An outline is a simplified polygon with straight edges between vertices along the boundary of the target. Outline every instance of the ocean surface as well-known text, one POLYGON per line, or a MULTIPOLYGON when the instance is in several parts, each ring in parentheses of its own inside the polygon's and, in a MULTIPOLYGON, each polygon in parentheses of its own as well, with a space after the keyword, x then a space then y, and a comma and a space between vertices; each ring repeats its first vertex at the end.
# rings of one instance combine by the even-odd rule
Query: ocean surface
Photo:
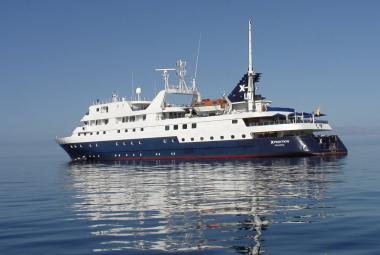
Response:
POLYGON ((97 163, 71 163, 66 155, 57 145, 40 143, 25 145, 21 154, 18 149, 12 152, 12 145, 2 145, 0 157, 0 255, 35 254, 251 254, 380 254, 380 136, 357 136, 352 137, 342 137, 349 150, 349 155, 345 157, 280 158, 224 161, 123 162, 97 163))

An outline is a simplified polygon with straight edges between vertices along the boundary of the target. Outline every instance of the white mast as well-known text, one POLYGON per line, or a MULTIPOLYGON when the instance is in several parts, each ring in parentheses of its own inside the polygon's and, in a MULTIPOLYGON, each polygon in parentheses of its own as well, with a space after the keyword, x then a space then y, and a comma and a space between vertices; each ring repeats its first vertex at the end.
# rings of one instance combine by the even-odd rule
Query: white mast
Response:
POLYGON ((251 20, 249 20, 249 41, 248 45, 249 51, 249 58, 248 77, 248 91, 247 95, 248 103, 248 111, 254 111, 254 97, 255 91, 253 78, 255 73, 253 69, 252 49, 252 43, 251 36, 252 38, 251 31, 251 20))

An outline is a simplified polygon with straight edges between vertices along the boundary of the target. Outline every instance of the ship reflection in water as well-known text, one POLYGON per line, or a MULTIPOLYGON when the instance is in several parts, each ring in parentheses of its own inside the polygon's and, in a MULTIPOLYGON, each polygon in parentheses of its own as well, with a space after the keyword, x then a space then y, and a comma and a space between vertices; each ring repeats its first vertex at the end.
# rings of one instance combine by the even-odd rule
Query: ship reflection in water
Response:
POLYGON ((89 222, 91 232, 97 241, 94 251, 100 253, 127 250, 142 251, 147 250, 166 251, 189 251, 223 249, 245 254, 261 254, 271 250, 263 245, 265 234, 273 224, 305 223, 320 222, 329 217, 333 217, 333 207, 325 205, 328 188, 333 185, 342 168, 343 161, 338 158, 293 158, 279 159, 211 162, 168 162, 144 163, 140 162, 103 164, 99 163, 89 164, 69 164, 68 173, 71 177, 68 188, 74 190, 76 195, 73 206, 78 218, 89 222))

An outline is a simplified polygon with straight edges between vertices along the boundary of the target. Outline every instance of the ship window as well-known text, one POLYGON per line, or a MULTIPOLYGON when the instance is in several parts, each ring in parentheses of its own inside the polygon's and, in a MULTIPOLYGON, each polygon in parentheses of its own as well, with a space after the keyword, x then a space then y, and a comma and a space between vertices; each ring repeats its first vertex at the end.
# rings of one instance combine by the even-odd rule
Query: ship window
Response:
POLYGON ((232 120, 232 124, 237 124, 238 122, 238 120, 232 120))
POLYGON ((104 121, 105 124, 108 124, 109 122, 108 118, 107 120, 106 118, 104 121))
POLYGON ((210 140, 214 140, 214 137, 212 136, 211 135, 210 140))
POLYGON ((191 141, 194 141, 194 138, 192 136, 191 141))
POLYGON ((82 133, 84 134, 85 137, 86 135, 86 133, 82 133))
POLYGON ((143 118, 143 120, 146 120, 146 115, 144 113, 143 118))
POLYGON ((103 131, 103 134, 106 134, 106 131, 103 131))
POLYGON ((91 133, 90 131, 90 135, 93 135, 92 131, 91 133))
POLYGON ((135 121, 135 116, 130 116, 130 121, 133 122, 135 121))
POLYGON ((125 129, 125 132, 128 132, 128 129, 125 129))
POLYGON ((78 136, 82 135, 80 134, 82 133, 78 133, 78 136))
POLYGON ((197 124, 196 123, 192 123, 192 126, 190 127, 195 128, 197 127, 197 124))
POLYGON ((202 137, 200 137, 200 140, 203 141, 205 139, 202 137))
POLYGON ((120 130, 117 130, 117 133, 120 133, 120 130))
POLYGON ((187 129, 187 124, 183 124, 182 127, 182 129, 187 129))
POLYGON ((220 136, 220 139, 223 140, 224 138, 224 136, 220 136))
POLYGON ((96 108, 96 111, 99 112, 99 108, 96 108))
POLYGON ((134 132, 137 130, 134 128, 131 130, 134 132))
POLYGON ((246 135, 244 134, 243 133, 242 138, 246 138, 246 135))
POLYGON ((99 131, 97 131, 96 134, 99 135, 99 131))
POLYGON ((231 139, 234 139, 236 137, 233 135, 231 135, 231 139))
POLYGON ((184 142, 185 140, 185 138, 180 139, 184 142))
POLYGON ((168 124, 166 127, 165 125, 165 129, 166 131, 170 129, 170 126, 168 124))
POLYGON ((140 131, 144 131, 144 128, 140 128, 140 131))
POLYGON ((174 125, 173 129, 176 130, 178 130, 178 125, 174 125))
POLYGON ((82 130, 85 130, 85 127, 82 127, 82 130))

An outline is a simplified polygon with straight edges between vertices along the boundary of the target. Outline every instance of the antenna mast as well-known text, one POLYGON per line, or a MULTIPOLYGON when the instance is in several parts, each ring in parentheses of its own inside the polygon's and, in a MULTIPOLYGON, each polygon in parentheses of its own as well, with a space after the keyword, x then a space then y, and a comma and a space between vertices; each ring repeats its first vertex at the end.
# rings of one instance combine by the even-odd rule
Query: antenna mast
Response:
POLYGON ((254 77, 255 73, 253 69, 253 65, 252 48, 252 43, 251 20, 249 20, 249 40, 248 44, 249 52, 249 58, 248 77, 248 91, 247 95, 248 103, 248 111, 254 111, 254 104, 255 90, 254 77))
POLYGON ((196 86, 197 70, 198 66, 199 54, 200 50, 201 38, 201 32, 200 34, 198 44, 197 54, 196 58, 195 71, 193 80, 192 85, 192 89, 195 90, 196 90, 196 86))

